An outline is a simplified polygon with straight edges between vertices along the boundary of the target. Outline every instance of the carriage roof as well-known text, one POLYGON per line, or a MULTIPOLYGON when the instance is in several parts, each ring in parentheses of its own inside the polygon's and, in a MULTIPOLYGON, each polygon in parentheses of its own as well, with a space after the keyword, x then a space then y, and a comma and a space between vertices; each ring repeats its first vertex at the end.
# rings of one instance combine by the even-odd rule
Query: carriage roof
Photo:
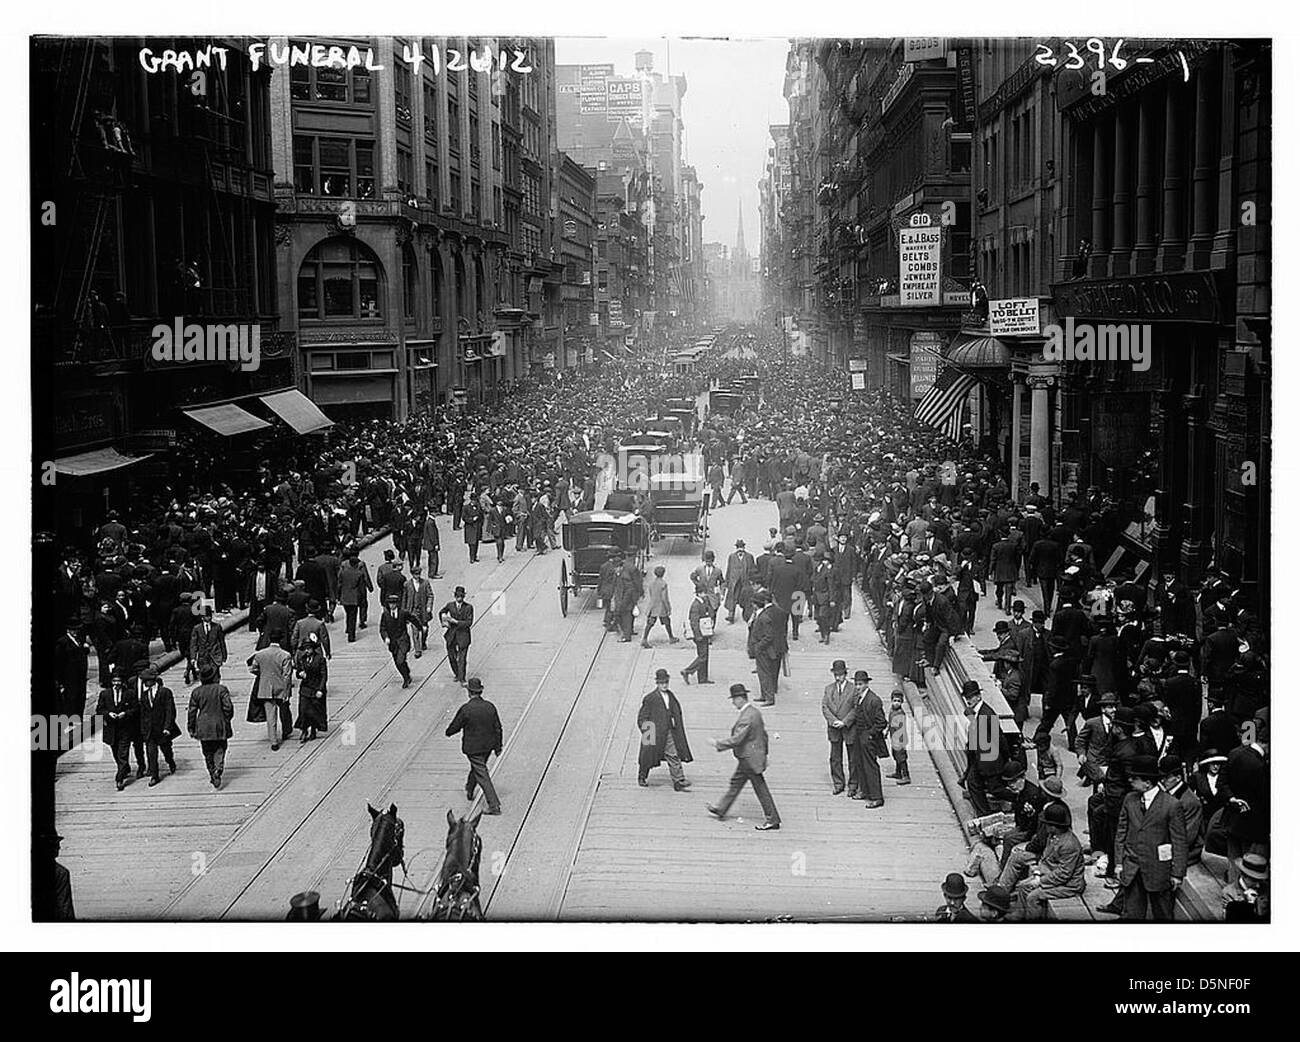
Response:
POLYGON ((575 514, 565 522, 567 526, 594 524, 608 524, 629 526, 641 522, 641 516, 632 511, 589 511, 575 514))

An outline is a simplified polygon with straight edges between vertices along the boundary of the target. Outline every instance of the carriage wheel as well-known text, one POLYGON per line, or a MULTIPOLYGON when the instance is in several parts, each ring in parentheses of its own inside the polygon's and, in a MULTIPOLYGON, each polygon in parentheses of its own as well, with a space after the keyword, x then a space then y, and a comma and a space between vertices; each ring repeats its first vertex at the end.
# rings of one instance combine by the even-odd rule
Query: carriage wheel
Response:
POLYGON ((561 610, 563 616, 567 617, 569 597, 569 589, 567 567, 567 562, 562 560, 561 563, 559 593, 561 610))

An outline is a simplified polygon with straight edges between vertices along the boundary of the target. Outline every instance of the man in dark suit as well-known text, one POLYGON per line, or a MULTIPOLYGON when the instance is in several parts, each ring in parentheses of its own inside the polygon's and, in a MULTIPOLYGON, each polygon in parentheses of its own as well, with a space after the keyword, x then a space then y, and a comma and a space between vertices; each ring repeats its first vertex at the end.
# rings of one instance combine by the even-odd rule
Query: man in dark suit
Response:
POLYGON ((1062 566, 1064 552, 1061 543, 1055 538, 1050 536, 1038 539, 1030 548, 1026 570, 1036 578, 1040 587, 1043 611, 1050 613, 1057 579, 1062 566))
POLYGON ((478 788, 482 789, 487 805, 486 814, 498 816, 501 812, 500 802, 489 773, 487 765, 489 756, 493 753, 500 757, 503 746, 503 730, 497 710, 494 704, 482 697, 483 683, 476 677, 467 681, 468 700, 459 708, 445 732, 447 738, 462 732, 462 751, 469 761, 470 766, 465 789, 467 800, 472 801, 478 788))
POLYGON ((287 603, 288 594, 282 586, 275 594, 275 600, 263 609, 258 621, 259 637, 255 647, 259 651, 275 643, 287 651, 290 647, 292 631, 296 621, 296 615, 287 603))
POLYGON ((161 683, 158 671, 151 666, 143 671, 137 679, 137 696, 139 705, 140 733, 145 746, 147 767, 150 778, 149 787, 156 785, 160 782, 159 756, 160 749, 172 775, 177 771, 171 741, 181 733, 176 721, 176 709, 172 691, 161 683))
POLYGON ((751 783, 764 813, 764 821, 754 827, 757 831, 775 830, 780 828, 780 817, 764 777, 768 754, 768 739, 762 715, 758 708, 749 702, 747 688, 741 684, 732 684, 729 690, 729 698, 738 713, 728 738, 711 740, 718 751, 732 750, 737 762, 729 787, 719 804, 707 806, 708 812, 722 821, 747 781, 751 783))
POLYGON ((856 708, 855 721, 856 741, 852 747, 858 758, 859 791, 856 798, 864 800, 866 809, 876 809, 884 805, 879 758, 889 754, 889 745, 886 736, 889 725, 881 700, 869 687, 870 678, 865 670, 857 670, 854 677, 856 708))
POLYGON ((1202 711, 1202 695, 1200 682, 1191 674, 1191 658, 1187 651, 1181 649, 1173 653, 1172 660, 1174 672, 1158 683, 1161 697, 1170 713, 1170 731, 1180 754, 1189 762, 1194 761, 1197 751, 1197 740, 1202 711))
POLYGON ((798 606, 800 610, 796 612, 795 597, 803 593, 803 577, 799 569, 794 563, 792 553, 779 552, 779 548, 774 547, 774 553, 768 564, 768 586, 774 606, 780 614, 783 629, 788 620, 792 639, 799 639, 798 630, 802 615, 802 605, 807 602, 801 597, 798 606))
POLYGON ((472 628, 474 617, 474 607, 466 601, 466 591, 462 585, 454 588, 453 600, 445 605, 439 614, 439 620, 444 627, 444 640, 449 660, 455 677, 461 683, 466 683, 467 656, 472 637, 472 628))
POLYGON ((345 623, 348 642, 355 642, 359 615, 367 600, 373 585, 368 571, 362 563, 357 552, 352 549, 339 572, 339 602, 343 605, 345 616, 345 623))
POLYGON ((764 706, 775 706, 781 665, 788 648, 786 638, 785 617, 778 607, 770 602, 766 593, 761 592, 754 597, 757 612, 750 626, 748 641, 748 651, 755 661, 760 683, 760 698, 758 704, 764 706))
POLYGON ((752 582, 755 570, 755 559, 745 548, 745 541, 741 539, 736 541, 736 548, 727 561, 724 578, 726 593, 725 603, 728 623, 734 623, 736 610, 739 605, 743 620, 748 623, 753 613, 752 598, 752 582))
POLYGON ((1223 813, 1223 818, 1229 862, 1228 880, 1230 884, 1238 881, 1240 857, 1248 853, 1268 854, 1270 811, 1270 787, 1269 764, 1266 756, 1269 738, 1267 721, 1257 719, 1242 723, 1242 744, 1230 750, 1223 772, 1223 779, 1231 794, 1223 813))
MULTIPOLYGON (((135 685, 126 685, 121 677, 113 676, 110 681, 109 686, 101 691, 95 713, 103 722, 102 740, 112 752, 116 766, 115 784, 118 790, 122 790, 130 776, 130 758, 132 745, 139 743, 139 704, 133 689, 135 685)), ((137 753, 138 767, 137 777, 142 777, 145 772, 143 757, 137 753)))
POLYGON ((1058 719, 1064 718, 1068 748, 1073 753, 1077 740, 1078 696, 1078 668, 1077 647, 1066 639, 1053 634, 1049 643, 1052 656, 1047 667, 1047 680, 1040 723, 1034 735, 1034 743, 1038 752, 1039 778, 1046 777, 1045 767, 1053 728, 1058 719))
POLYGON ((960 923, 976 923, 978 919, 966 906, 968 887, 964 877, 959 873, 949 873, 941 887, 945 905, 937 909, 933 918, 935 922, 960 923))
POLYGON ((643 787, 648 786, 648 772, 667 760, 674 791, 684 791, 690 787, 681 764, 693 761, 686 735, 680 703, 668 687, 670 673, 665 669, 658 669, 655 676, 656 688, 645 696, 638 713, 637 723, 642 736, 638 761, 638 784, 643 787))
POLYGON ((995 584, 995 602, 998 608, 1010 613, 1020 566, 1020 548, 1018 542, 1005 534, 993 544, 989 552, 988 567, 988 574, 995 584))
POLYGON ((233 705, 228 689, 218 681, 218 672, 214 666, 206 665, 200 672, 201 683, 191 694, 187 712, 187 730, 190 736, 199 741, 209 773, 211 785, 220 790, 228 742, 233 733, 231 722, 234 712, 233 705))
POLYGON ((1159 784, 1159 768, 1154 756, 1137 756, 1128 769, 1132 791, 1124 799, 1116 831, 1115 847, 1120 863, 1120 878, 1124 920, 1146 921, 1149 906, 1152 919, 1172 922, 1175 894, 1186 876, 1188 848, 1184 816, 1177 802, 1159 784))
POLYGON ((963 683, 961 694, 969 722, 967 734, 967 766, 964 777, 968 796, 979 817, 991 813, 988 792, 998 785, 1006 760, 1001 735, 1000 721, 996 712, 984 702, 978 681, 968 680, 963 683))
POLYGON ((53 651, 53 670, 56 688, 55 705, 59 714, 80 721, 84 714, 87 690, 89 648, 84 636, 84 627, 79 617, 69 617, 64 634, 55 641, 53 651))

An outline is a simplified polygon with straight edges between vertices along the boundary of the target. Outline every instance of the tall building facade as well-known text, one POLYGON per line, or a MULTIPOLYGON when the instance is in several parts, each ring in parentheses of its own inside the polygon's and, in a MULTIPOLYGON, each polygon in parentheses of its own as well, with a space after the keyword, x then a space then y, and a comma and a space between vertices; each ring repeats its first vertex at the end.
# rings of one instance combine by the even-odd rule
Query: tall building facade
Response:
MULTIPOLYGON (((440 402, 493 399, 508 382, 527 377, 558 340, 558 277, 551 251, 551 185, 553 44, 547 39, 370 38, 329 41, 371 55, 374 61, 350 69, 293 65, 274 68, 270 82, 276 179, 278 268, 282 325, 295 336, 304 390, 332 416, 402 417, 440 402), (525 53, 529 73, 514 72, 465 60, 502 51, 525 53)), ((282 38, 271 44, 292 47, 301 42, 282 38)))
POLYGON ((1103 490, 1124 507, 1123 553, 1106 567, 1175 573, 1188 583, 1214 572, 1266 598, 1269 439, 1271 239, 1267 220, 1271 51, 1266 42, 1207 40, 1136 41, 1104 69, 1105 89, 1097 89, 1097 71, 1044 63, 1041 52, 1068 53, 1070 40, 897 39, 794 41, 788 54, 785 91, 789 106, 790 191, 778 201, 771 157, 765 179, 764 228, 780 231, 780 265, 764 260, 769 287, 781 286, 795 333, 830 360, 866 374, 865 384, 913 401, 923 396, 942 366, 960 371, 972 384, 960 407, 966 435, 1000 459, 1014 496, 1024 499, 1031 483, 1058 503, 1103 490), (1141 352, 1108 359, 1063 353, 1055 347, 1084 328, 1141 352))
POLYGON ((253 71, 244 39, 89 38, 33 39, 30 52, 33 107, 31 172, 35 204, 31 261, 33 304, 33 405, 53 419, 34 428, 34 459, 57 473, 59 502, 36 496, 35 526, 65 533, 85 532, 107 506, 122 507, 132 499, 137 477, 165 481, 179 432, 221 438, 184 414, 184 409, 214 402, 233 402, 294 386, 293 357, 278 327, 269 71, 253 71), (177 363, 157 358, 154 328, 174 329, 178 322, 227 331, 258 330, 260 362, 255 368, 208 357, 177 363), (144 48, 224 48, 227 61, 190 76, 144 72, 138 56, 144 48))

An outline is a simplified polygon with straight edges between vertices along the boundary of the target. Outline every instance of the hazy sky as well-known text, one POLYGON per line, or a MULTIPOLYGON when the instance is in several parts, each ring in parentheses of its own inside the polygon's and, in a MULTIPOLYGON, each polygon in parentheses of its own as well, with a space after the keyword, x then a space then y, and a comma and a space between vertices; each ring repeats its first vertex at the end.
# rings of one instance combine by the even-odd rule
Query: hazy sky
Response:
POLYGON ((645 49, 655 54, 655 72, 686 76, 687 90, 683 104, 685 162, 694 165, 703 184, 704 240, 735 244, 738 199, 743 205, 745 240, 751 255, 757 255, 759 240, 758 188, 770 140, 768 125, 787 122, 787 108, 782 92, 788 40, 781 38, 754 39, 648 38, 561 38, 556 40, 557 64, 613 63, 617 75, 633 75, 635 52, 645 49))

